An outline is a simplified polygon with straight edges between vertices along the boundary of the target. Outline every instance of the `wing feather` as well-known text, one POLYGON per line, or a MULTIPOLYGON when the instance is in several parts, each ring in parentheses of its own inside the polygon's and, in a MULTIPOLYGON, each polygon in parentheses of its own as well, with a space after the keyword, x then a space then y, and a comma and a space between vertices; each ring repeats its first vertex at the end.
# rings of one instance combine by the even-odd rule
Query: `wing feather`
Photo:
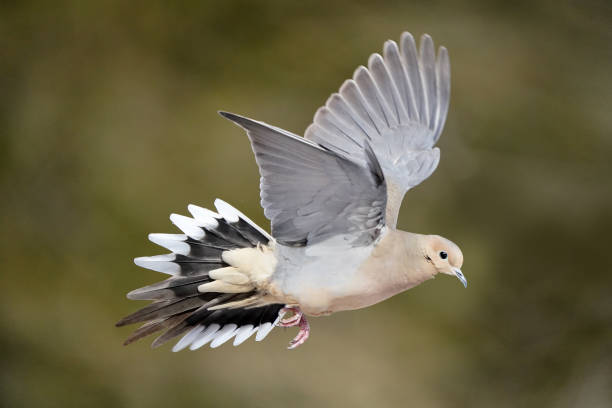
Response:
MULTIPOLYGON (((364 159, 364 166, 349 159, 341 154, 322 147, 313 142, 278 128, 234 114, 221 112, 224 116, 247 130, 261 175, 261 198, 265 216, 271 220, 272 234, 280 243, 293 246, 319 242, 338 234, 355 234, 355 241, 361 245, 366 244, 376 238, 384 222, 384 206, 386 194, 384 179, 375 155, 359 152, 364 159), (360 208, 368 208, 365 216, 358 216, 360 208)), ((344 122, 350 114, 342 109, 349 108, 338 94, 330 109, 320 112, 341 131, 354 133, 355 125, 344 122), (338 115, 333 114, 332 109, 337 109, 338 115)), ((346 146, 354 152, 358 143, 346 146)), ((362 145, 361 149, 372 149, 368 146, 362 145)))
POLYGON ((447 115, 450 96, 450 68, 448 54, 444 47, 440 47, 437 58, 432 38, 428 35, 422 35, 419 51, 411 34, 403 32, 399 44, 389 40, 383 45, 383 56, 376 54, 371 55, 368 61, 368 68, 358 67, 351 80, 345 81, 338 94, 333 94, 317 112, 312 123, 306 130, 305 137, 338 154, 350 156, 353 161, 363 165, 367 163, 364 146, 366 141, 370 143, 373 151, 383 170, 389 191, 395 191, 387 198, 386 223, 394 227, 404 193, 431 175, 438 163, 439 153, 434 147, 442 131, 447 115))

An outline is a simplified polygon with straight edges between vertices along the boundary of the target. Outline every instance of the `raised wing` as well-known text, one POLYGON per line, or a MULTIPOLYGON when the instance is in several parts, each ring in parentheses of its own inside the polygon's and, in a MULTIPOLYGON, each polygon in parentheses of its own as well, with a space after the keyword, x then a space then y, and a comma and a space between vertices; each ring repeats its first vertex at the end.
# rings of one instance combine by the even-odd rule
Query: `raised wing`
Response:
POLYGON ((439 163, 439 149, 433 148, 442 131, 448 111, 450 92, 450 68, 448 54, 444 47, 440 47, 436 58, 432 38, 427 35, 422 36, 419 54, 411 34, 404 32, 401 37, 400 46, 389 40, 384 45, 383 56, 374 53, 369 59, 367 68, 360 66, 355 72, 353 78, 344 82, 338 93, 333 94, 316 113, 313 122, 306 130, 305 138, 358 163, 366 163, 365 146, 370 144, 381 165, 387 183, 388 197, 386 212, 386 223, 394 227, 404 194, 431 175, 439 163))
POLYGON ((363 166, 357 164, 341 155, 291 133, 264 123, 226 112, 219 113, 244 128, 249 136, 261 176, 261 202, 265 215, 271 222, 272 234, 276 240, 286 245, 300 246, 319 242, 337 235, 350 236, 350 245, 366 245, 376 238, 384 222, 384 211, 386 203, 386 187, 383 174, 377 160, 368 144, 364 143, 363 166))

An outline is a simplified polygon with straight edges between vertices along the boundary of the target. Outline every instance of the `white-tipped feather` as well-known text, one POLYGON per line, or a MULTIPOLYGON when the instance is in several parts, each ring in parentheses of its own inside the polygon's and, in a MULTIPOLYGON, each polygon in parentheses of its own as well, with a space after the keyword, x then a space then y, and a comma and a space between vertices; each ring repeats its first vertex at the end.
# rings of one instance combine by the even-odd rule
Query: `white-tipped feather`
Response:
POLYGON ((181 269, 179 265, 172 262, 175 258, 175 254, 165 254, 161 255, 146 257, 139 257, 134 259, 134 263, 139 266, 144 268, 171 275, 175 275, 179 274, 181 269))
POLYGON ((241 327, 237 330, 233 344, 233 346, 237 346, 241 344, 249 338, 254 333, 257 331, 257 328, 250 324, 241 327))
POLYGON ((255 340, 258 342, 263 340, 270 332, 274 327, 274 325, 273 324, 268 322, 263 324, 259 326, 256 336, 255 340))
POLYGON ((246 222, 249 224, 264 236, 270 240, 273 240, 272 236, 269 234, 241 212, 226 202, 218 198, 213 202, 216 208, 226 221, 230 222, 230 223, 238 221, 238 218, 242 218, 246 222))
POLYGON ((210 325, 201 333, 198 336, 190 345, 190 350, 196 350, 203 346, 213 339, 219 330, 221 326, 215 323, 210 325))
POLYGON ((192 214, 197 224, 208 229, 214 229, 218 227, 218 223, 217 219, 220 218, 220 215, 209 210, 189 203, 188 208, 189 212, 192 214))
POLYGON ((223 217, 227 221, 231 223, 238 222, 239 218, 238 210, 237 210, 232 206, 225 202, 217 198, 214 203, 214 204, 218 211, 223 217))
POLYGON ((177 214, 171 214, 170 217, 171 222, 184 232, 188 236, 198 240, 202 239, 205 235, 204 230, 198 225, 194 219, 177 214))
POLYGON ((192 215, 196 218, 201 217, 205 219, 208 218, 221 218, 221 215, 210 210, 196 205, 194 204, 189 204, 188 209, 192 215))
POLYGON ((187 238, 187 236, 183 234, 171 234, 155 233, 151 233, 148 237, 150 241, 171 251, 178 254, 184 255, 188 255, 190 251, 190 246, 185 242, 184 242, 187 238))
POLYGON ((178 341, 172 349, 173 352, 177 352, 182 350, 191 344, 197 337, 205 328, 205 326, 198 325, 192 329, 178 341))
POLYGON ((234 324, 226 324, 223 328, 216 333, 215 339, 211 342, 210 347, 212 348, 216 348, 220 346, 230 339, 236 334, 238 325, 234 324))

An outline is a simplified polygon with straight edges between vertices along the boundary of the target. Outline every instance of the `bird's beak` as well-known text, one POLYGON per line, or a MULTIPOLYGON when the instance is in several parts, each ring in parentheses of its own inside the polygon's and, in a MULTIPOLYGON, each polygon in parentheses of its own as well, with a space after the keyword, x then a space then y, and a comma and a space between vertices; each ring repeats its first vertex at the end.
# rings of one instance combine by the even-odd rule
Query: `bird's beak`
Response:
POLYGON ((467 287, 467 281, 460 269, 456 268, 453 269, 453 270, 455 274, 460 281, 464 286, 466 289, 467 287))

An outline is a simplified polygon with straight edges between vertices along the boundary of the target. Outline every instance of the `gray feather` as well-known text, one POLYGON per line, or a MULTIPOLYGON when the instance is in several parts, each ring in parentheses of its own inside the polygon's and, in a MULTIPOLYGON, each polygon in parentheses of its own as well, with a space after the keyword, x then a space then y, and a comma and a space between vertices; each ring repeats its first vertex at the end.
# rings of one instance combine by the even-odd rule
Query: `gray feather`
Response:
POLYGON ((447 116, 450 100, 450 63, 447 49, 444 47, 440 47, 438 54, 438 62, 436 65, 436 77, 438 97, 437 112, 435 121, 434 136, 434 142, 437 142, 443 129, 447 116))
POLYGON ((429 35, 423 35, 421 39, 419 66, 424 93, 426 110, 425 109, 426 115, 425 122, 431 130, 434 128, 434 114, 437 103, 437 88, 435 74, 435 53, 433 41, 429 35))
POLYGON ((368 68, 358 67, 352 80, 345 81, 338 94, 332 95, 323 107, 318 110, 311 125, 306 130, 305 137, 330 150, 344 156, 361 165, 367 164, 365 142, 369 141, 373 152, 380 163, 386 180, 397 192, 387 211, 387 223, 394 227, 403 194, 430 176, 438 162, 439 154, 433 149, 442 131, 448 110, 450 91, 450 71, 448 54, 442 46, 436 59, 433 41, 429 35, 422 36, 420 48, 418 52, 413 36, 403 32, 399 47, 394 41, 387 41, 383 48, 383 57, 375 53, 368 59, 368 68))
POLYGON ((207 300, 205 296, 197 296, 186 297, 179 299, 161 300, 150 304, 130 315, 120 320, 115 326, 122 326, 145 321, 154 320, 171 316, 187 311, 196 309, 206 303, 207 300))
MULTIPOLYGON (((237 115, 221 112, 221 114, 247 130, 261 174, 261 194, 264 213, 271 221, 273 235, 279 242, 289 245, 302 245, 319 242, 334 235, 350 232, 362 233, 374 239, 384 221, 383 211, 386 194, 386 188, 372 160, 361 153, 365 167, 303 138, 272 126, 237 115), (372 219, 361 217, 352 217, 360 208, 382 207, 380 212, 372 211, 372 219)), ((348 129, 339 119, 330 115, 331 120, 348 129)))
MULTIPOLYGON (((197 287, 202 284, 211 281, 207 274, 196 276, 187 276, 175 277, 140 288, 133 290, 127 294, 128 299, 137 300, 155 300, 166 299, 198 294, 197 287)), ((211 269, 216 269, 224 266, 220 263, 219 266, 211 269)))
POLYGON ((128 345, 140 339, 162 330, 166 329, 173 326, 177 324, 188 316, 190 312, 186 312, 170 317, 163 318, 151 321, 144 324, 130 335, 124 342, 124 345, 128 345))

